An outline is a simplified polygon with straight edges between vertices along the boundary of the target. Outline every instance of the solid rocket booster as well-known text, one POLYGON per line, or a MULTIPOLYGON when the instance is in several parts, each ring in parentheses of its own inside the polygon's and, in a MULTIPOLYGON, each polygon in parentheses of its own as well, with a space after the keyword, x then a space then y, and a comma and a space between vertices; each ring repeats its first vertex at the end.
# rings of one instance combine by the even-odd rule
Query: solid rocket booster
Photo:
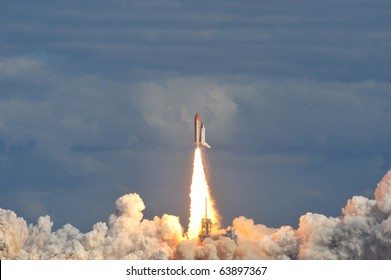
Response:
POLYGON ((204 146, 210 148, 211 148, 209 144, 205 142, 205 126, 201 123, 201 119, 199 114, 198 113, 195 115, 194 132, 194 141, 197 147, 198 148, 202 146, 204 146))

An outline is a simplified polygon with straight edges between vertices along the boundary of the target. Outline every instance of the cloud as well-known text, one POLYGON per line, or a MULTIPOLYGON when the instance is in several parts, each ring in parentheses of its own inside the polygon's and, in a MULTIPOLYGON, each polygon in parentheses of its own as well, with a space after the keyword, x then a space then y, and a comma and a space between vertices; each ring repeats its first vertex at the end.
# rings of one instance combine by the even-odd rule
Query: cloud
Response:
POLYGON ((107 224, 99 222, 94 225, 92 230, 84 235, 76 228, 67 224, 57 231, 52 232, 53 223, 49 216, 43 216, 38 219, 37 225, 28 227, 23 219, 16 217, 15 213, 11 211, 1 210, 1 233, 4 241, 1 245, 0 258, 45 259, 146 259, 154 258, 159 259, 168 259, 170 252, 170 248, 182 238, 182 228, 177 217, 164 214, 161 218, 155 217, 153 221, 143 220, 141 211, 145 208, 143 202, 137 194, 129 194, 119 198, 116 203, 118 214, 111 215, 107 224))
POLYGON ((208 78, 180 78, 170 79, 162 83, 150 82, 140 84, 140 91, 143 92, 141 103, 143 115, 148 125, 158 130, 160 135, 164 136, 171 143, 177 146, 185 142, 185 135, 187 139, 193 126, 195 112, 199 112, 207 128, 208 133, 212 134, 216 142, 220 140, 222 142, 236 131, 237 127, 235 125, 238 113, 238 108, 236 103, 234 102, 232 94, 225 85, 219 84, 209 79, 208 78))
POLYGON ((19 78, 25 76, 26 74, 30 74, 38 70, 38 71, 42 69, 44 65, 44 61, 37 59, 21 56, 23 57, 2 57, 0 60, 0 74, 3 78, 2 79, 16 78, 17 77, 19 78))
POLYGON ((24 219, 16 216, 16 215, 13 211, 0 209, 0 255, 0 259, 9 259, 13 258, 18 255, 26 240, 28 236, 28 232, 27 225, 24 219))
POLYGON ((143 219, 143 212, 145 205, 138 194, 127 194, 117 199, 116 203, 117 213, 110 216, 107 224, 102 222, 96 223, 91 231, 85 234, 69 224, 56 231, 52 232, 53 223, 49 216, 43 216, 38 219, 37 225, 27 225, 23 218, 17 217, 13 211, 0 209, 0 259, 166 259, 170 258, 179 259, 390 259, 391 235, 390 211, 383 207, 390 201, 388 194, 391 188, 390 170, 380 182, 376 190, 376 201, 360 196, 356 196, 349 200, 340 217, 327 217, 321 214, 308 213, 300 217, 298 230, 286 225, 276 229, 254 224, 253 220, 242 217, 234 219, 233 224, 238 236, 238 243, 225 237, 214 240, 208 238, 198 245, 196 240, 186 240, 183 236, 183 229, 177 217, 165 214, 152 220, 143 219))
POLYGON ((232 1, 205 2, 202 7, 184 1, 153 1, 148 3, 115 1, 51 3, 47 2, 44 9, 24 1, 24 5, 6 4, 2 10, 3 24, 1 28, 6 37, 2 44, 3 53, 11 55, 43 51, 47 53, 51 61, 61 57, 65 58, 66 64, 60 63, 65 69, 80 73, 100 73, 107 77, 138 78, 153 74, 163 75, 170 73, 184 73, 196 76, 203 75, 237 74, 263 76, 307 78, 322 80, 362 81, 367 79, 385 81, 389 79, 387 69, 390 62, 387 55, 390 39, 385 28, 388 18, 388 1, 378 1, 376 6, 364 2, 346 1, 342 4, 334 1, 316 5, 305 0, 292 2, 286 1, 282 4, 267 2, 256 3, 247 0, 239 3, 232 1))
POLYGON ((391 172, 388 172, 379 183, 376 190, 374 194, 376 199, 378 208, 380 209, 387 214, 391 214, 391 172))

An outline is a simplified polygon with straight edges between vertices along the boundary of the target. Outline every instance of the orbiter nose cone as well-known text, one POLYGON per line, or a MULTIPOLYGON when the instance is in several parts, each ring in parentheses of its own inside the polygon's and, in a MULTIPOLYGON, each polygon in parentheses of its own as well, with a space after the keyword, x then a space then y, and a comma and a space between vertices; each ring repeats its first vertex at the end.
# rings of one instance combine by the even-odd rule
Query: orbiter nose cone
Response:
POLYGON ((195 116, 195 120, 198 121, 200 121, 200 115, 197 113, 195 116))

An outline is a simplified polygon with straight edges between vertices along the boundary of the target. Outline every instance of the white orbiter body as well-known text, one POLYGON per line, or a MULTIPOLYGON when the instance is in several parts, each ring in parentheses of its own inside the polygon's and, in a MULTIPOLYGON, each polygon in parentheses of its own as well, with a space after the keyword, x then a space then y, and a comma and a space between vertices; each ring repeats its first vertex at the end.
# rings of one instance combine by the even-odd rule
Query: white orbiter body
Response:
POLYGON ((208 148, 211 148, 209 144, 205 142, 205 126, 201 123, 201 119, 199 114, 198 113, 195 115, 194 132, 194 141, 197 147, 198 148, 202 146, 204 146, 208 148))

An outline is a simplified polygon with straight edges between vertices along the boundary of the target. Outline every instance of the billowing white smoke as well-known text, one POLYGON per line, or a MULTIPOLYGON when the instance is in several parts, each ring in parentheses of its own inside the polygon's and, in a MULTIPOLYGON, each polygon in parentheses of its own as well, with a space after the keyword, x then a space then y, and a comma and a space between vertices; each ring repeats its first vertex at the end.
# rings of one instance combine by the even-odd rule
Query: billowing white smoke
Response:
POLYGON ((22 218, 18 218, 13 211, 0 210, 0 219, 1 223, 0 232, 0 259, 7 259, 168 259, 176 244, 182 239, 183 231, 178 217, 164 214, 161 218, 156 217, 151 221, 144 219, 142 212, 145 208, 144 204, 138 194, 129 194, 121 197, 116 201, 117 215, 111 215, 107 224, 99 222, 94 225, 92 230, 84 235, 76 228, 68 224, 55 232, 51 231, 53 224, 49 216, 39 217, 37 225, 28 226, 22 218))
POLYGON ((379 183, 375 191, 375 201, 361 196, 353 197, 342 210, 342 217, 332 218, 320 214, 308 213, 301 217, 298 230, 287 226, 276 229, 268 228, 263 225, 255 225, 252 220, 241 217, 234 219, 233 225, 239 238, 238 246, 233 240, 226 237, 214 240, 208 238, 201 244, 197 244, 197 240, 183 240, 183 230, 177 217, 164 214, 161 218, 156 217, 151 221, 143 219, 144 203, 137 194, 130 194, 120 197, 116 203, 118 214, 111 215, 107 224, 98 221, 90 232, 84 234, 69 224, 54 232, 51 231, 53 223, 49 216, 39 217, 37 225, 28 225, 12 211, 0 209, 0 259, 167 259, 171 258, 176 259, 391 259, 391 171, 389 171, 379 183))
POLYGON ((0 259, 13 258, 18 255, 25 242, 28 237, 29 231, 28 233, 27 224, 24 219, 17 217, 15 213, 9 210, 0 209, 0 259))

